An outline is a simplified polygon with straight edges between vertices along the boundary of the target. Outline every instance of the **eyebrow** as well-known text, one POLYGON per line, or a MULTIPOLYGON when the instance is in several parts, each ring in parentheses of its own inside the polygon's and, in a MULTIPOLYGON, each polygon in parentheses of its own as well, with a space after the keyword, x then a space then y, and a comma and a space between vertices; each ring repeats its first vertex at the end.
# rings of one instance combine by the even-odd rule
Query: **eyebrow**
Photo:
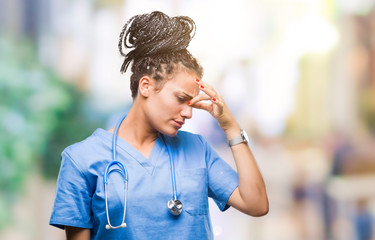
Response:
POLYGON ((184 92, 181 92, 189 98, 192 99, 194 97, 184 92))

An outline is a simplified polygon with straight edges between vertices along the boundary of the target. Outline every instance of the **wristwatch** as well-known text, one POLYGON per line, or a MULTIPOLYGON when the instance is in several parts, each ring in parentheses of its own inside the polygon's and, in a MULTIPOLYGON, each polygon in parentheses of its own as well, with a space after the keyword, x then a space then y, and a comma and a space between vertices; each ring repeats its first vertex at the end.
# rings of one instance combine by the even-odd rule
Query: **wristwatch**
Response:
POLYGON ((241 131, 241 135, 238 136, 228 141, 228 145, 231 147, 240 143, 247 143, 249 142, 247 134, 242 128, 241 131))

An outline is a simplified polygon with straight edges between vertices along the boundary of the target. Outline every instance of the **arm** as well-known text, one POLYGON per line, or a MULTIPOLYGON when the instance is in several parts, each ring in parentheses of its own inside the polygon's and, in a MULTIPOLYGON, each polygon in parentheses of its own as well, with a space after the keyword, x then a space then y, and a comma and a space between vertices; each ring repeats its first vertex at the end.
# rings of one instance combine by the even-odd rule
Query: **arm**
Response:
MULTIPOLYGON (((230 196, 228 200, 228 204, 246 214, 253 216, 261 216, 267 214, 269 209, 267 195, 264 182, 254 157, 248 145, 244 143, 239 144, 231 147, 232 154, 237 168, 239 185, 230 196)), ((228 140, 232 139, 240 135, 240 129, 239 125, 229 110, 221 96, 209 85, 201 81, 195 81, 203 92, 191 100, 189 105, 193 107, 206 110, 217 120, 220 126, 224 131, 228 140), (211 103, 202 102, 202 100, 210 100, 211 103)))
MULTIPOLYGON (((244 143, 241 143, 231 147, 231 149, 237 169, 239 181, 239 186, 234 191, 228 200, 228 204, 245 213, 252 216, 262 216, 268 213, 269 208, 267 195, 263 178, 256 163, 255 159, 248 145, 244 143)), ((237 124, 225 132, 228 140, 232 139, 240 135, 240 129, 235 120, 232 121, 237 124)))
POLYGON ((65 227, 67 240, 90 240, 90 230, 88 229, 75 227, 67 226, 65 227))

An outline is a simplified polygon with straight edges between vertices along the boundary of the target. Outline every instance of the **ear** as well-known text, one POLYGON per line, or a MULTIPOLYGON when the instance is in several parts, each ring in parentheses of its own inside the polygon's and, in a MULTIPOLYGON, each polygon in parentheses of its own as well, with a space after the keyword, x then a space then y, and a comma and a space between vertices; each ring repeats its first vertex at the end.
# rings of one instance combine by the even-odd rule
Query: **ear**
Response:
POLYGON ((154 86, 154 80, 152 79, 148 76, 144 76, 139 80, 139 84, 138 89, 140 95, 147 98, 147 96, 148 98, 153 90, 154 86))

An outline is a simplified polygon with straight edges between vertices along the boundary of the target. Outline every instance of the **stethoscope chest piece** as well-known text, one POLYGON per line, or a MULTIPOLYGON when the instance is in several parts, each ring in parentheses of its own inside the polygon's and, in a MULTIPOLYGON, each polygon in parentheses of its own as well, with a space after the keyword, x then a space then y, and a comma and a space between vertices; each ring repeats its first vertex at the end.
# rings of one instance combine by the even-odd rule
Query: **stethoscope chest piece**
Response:
POLYGON ((168 201, 168 208, 173 215, 180 215, 180 214, 182 211, 183 206, 181 201, 180 201, 176 199, 172 199, 168 201))

